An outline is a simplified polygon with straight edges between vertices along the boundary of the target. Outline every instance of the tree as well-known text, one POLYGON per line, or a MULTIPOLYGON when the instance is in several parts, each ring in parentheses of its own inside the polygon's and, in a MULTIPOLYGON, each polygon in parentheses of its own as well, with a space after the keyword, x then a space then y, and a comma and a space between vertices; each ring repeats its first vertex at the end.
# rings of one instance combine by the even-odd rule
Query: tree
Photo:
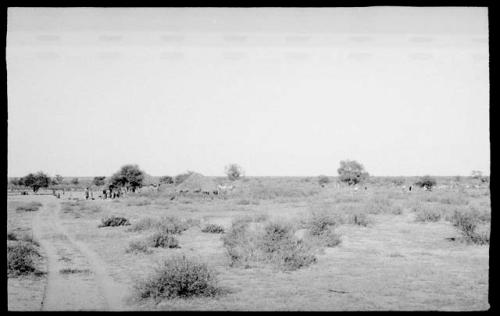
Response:
POLYGON ((349 185, 353 185, 358 183, 364 180, 370 176, 365 170, 363 165, 358 162, 354 160, 345 160, 340 162, 340 166, 337 170, 340 178, 340 181, 348 183, 349 185))
POLYGON ((55 176, 52 180, 51 184, 54 185, 58 185, 63 183, 64 178, 61 175, 57 174, 59 175, 55 175, 55 176))
POLYGON ((225 167, 225 172, 229 179, 233 181, 238 179, 244 175, 244 171, 242 167, 237 164, 233 163, 226 166, 225 167))
POLYGON ((160 180, 159 178, 160 183, 165 184, 170 184, 174 183, 174 179, 170 176, 162 176, 161 178, 160 176, 160 180))
POLYGON ((473 170, 471 173, 471 177, 475 179, 481 179, 482 177, 482 172, 478 170, 473 170))
POLYGON ((77 185, 79 184, 79 179, 75 177, 75 179, 74 177, 71 181, 72 184, 77 185))
POLYGON ((97 186, 101 186, 105 184, 105 181, 106 177, 104 176, 97 176, 96 178, 95 176, 92 182, 93 185, 97 186))
POLYGON ((145 175, 143 171, 136 165, 129 164, 129 165, 122 166, 120 170, 114 174, 112 176, 110 180, 110 185, 116 187, 126 187, 130 189, 135 193, 136 188, 141 187, 143 183, 145 175))
POLYGON ((19 183, 25 186, 30 187, 32 188, 35 193, 41 188, 45 188, 49 186, 50 182, 50 177, 41 171, 40 171, 35 174, 31 173, 20 179, 19 183))
POLYGON ((435 179, 428 175, 425 175, 414 184, 420 187, 425 187, 428 189, 432 189, 433 186, 437 183, 435 179))
POLYGON ((20 180, 22 179, 16 178, 12 178, 10 182, 12 186, 13 185, 16 186, 22 185, 24 184, 20 183, 20 180))

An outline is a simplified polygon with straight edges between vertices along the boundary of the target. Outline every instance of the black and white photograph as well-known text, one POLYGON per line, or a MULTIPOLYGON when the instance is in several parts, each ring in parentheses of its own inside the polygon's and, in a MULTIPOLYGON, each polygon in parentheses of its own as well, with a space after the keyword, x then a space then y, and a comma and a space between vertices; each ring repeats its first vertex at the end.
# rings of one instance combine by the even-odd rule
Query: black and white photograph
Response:
POLYGON ((7 163, 6 208, 7 262, 7 311, 490 311, 489 295, 491 212, 490 173, 490 61, 489 6, 227 7, 47 7, 7 7, 6 12, 7 163))

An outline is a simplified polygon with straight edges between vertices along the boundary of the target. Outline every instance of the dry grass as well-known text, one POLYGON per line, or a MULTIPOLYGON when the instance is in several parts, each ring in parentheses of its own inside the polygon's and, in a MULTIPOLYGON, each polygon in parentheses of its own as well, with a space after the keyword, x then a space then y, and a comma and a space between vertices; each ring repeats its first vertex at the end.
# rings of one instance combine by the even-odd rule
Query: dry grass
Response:
MULTIPOLYGON (((232 291, 223 297, 195 296, 188 299, 163 296, 157 291, 157 305, 146 300, 133 306, 137 309, 173 310, 488 310, 488 244, 450 242, 448 238, 463 238, 461 230, 450 222, 455 211, 472 212, 476 208, 478 221, 474 231, 478 234, 486 235, 490 212, 489 196, 487 190, 465 190, 462 201, 453 191, 413 192, 402 192, 400 188, 371 185, 367 191, 352 192, 351 188, 336 189, 332 183, 321 189, 315 178, 307 182, 302 178, 283 179, 265 178, 249 178, 244 181, 235 181, 236 190, 225 198, 212 198, 187 197, 170 201, 166 195, 150 195, 151 205, 140 206, 93 201, 101 207, 101 213, 91 214, 84 218, 65 217, 65 225, 100 256, 112 268, 113 278, 132 288, 137 279, 147 281, 154 275, 153 264, 176 255, 197 256, 217 272, 218 284, 232 291), (132 246, 134 240, 147 242, 148 237, 155 232, 161 217, 176 217, 181 223, 188 219, 220 225, 227 232, 223 234, 207 234, 198 229, 181 229, 182 234, 174 234, 182 248, 160 248, 132 246), (144 218, 152 218, 151 222, 139 224, 133 235, 123 229, 98 230, 94 224, 100 217, 117 213, 131 220, 131 229, 144 218), (335 224, 327 225, 322 234, 316 235, 309 234, 308 217, 313 210, 336 220, 335 224), (441 211, 441 220, 424 224, 414 222, 418 212, 426 207, 441 211), (283 259, 300 262, 297 258, 308 252, 316 259, 314 263, 295 269, 282 269, 283 259), (270 222, 280 225, 289 223, 291 227, 282 235, 273 230, 266 236, 265 226, 270 222), (262 250, 267 238, 269 252, 262 250), (137 249, 128 253, 124 250, 129 247, 137 249), (241 201, 259 201, 258 205, 241 201), (328 237, 334 247, 328 247, 328 237), (231 252, 225 245, 229 241, 231 252), (142 250, 149 251, 147 257, 142 250)), ((153 290, 160 283, 151 282, 153 290)))

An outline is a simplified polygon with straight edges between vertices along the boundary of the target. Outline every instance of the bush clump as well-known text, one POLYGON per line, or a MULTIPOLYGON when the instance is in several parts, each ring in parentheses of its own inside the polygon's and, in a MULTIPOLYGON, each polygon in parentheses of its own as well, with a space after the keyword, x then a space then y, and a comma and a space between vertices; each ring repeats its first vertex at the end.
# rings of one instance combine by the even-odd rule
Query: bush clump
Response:
POLYGON ((130 222, 125 218, 124 217, 110 216, 111 217, 103 218, 101 221, 103 222, 97 227, 106 227, 125 226, 130 225, 130 222))
POLYGON ((310 217, 307 224, 306 224, 310 234, 316 236, 322 235, 327 229, 328 231, 329 226, 333 226, 339 224, 339 219, 334 216, 327 214, 323 212, 313 212, 310 217))
POLYGON ((31 244, 27 242, 20 241, 16 242, 8 242, 7 247, 7 251, 8 259, 7 257, 8 275, 13 276, 25 275, 35 273, 38 271, 35 266, 34 257, 40 257, 40 255, 35 247, 31 244))
POLYGON ((184 298, 196 296, 215 296, 219 291, 214 273, 209 268, 206 263, 199 262, 195 260, 184 257, 176 256, 167 259, 160 263, 155 269, 151 276, 146 279, 139 282, 134 286, 139 298, 144 299, 151 298, 157 301, 159 300, 179 297, 184 298))
POLYGON ((213 224, 207 224, 207 225, 203 227, 201 231, 207 233, 224 233, 225 230, 224 229, 221 225, 213 224))
POLYGON ((180 248, 178 240, 170 233, 169 233, 165 231, 156 231, 150 238, 150 242, 151 246, 157 248, 157 247, 168 248, 180 248))

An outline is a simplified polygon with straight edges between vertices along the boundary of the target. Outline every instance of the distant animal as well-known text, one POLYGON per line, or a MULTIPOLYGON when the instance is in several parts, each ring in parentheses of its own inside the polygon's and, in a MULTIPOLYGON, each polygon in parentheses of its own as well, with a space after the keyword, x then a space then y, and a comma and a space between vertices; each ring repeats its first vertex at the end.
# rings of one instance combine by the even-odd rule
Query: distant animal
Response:
POLYGON ((210 192, 208 191, 203 191, 202 193, 206 195, 210 195, 210 192))
POLYGON ((174 200, 175 199, 175 195, 171 197, 170 200, 174 200))
POLYGON ((218 195, 219 191, 218 193, 218 190, 214 190, 213 193, 214 195, 218 195))
POLYGON ((201 189, 197 189, 193 191, 195 192, 193 193, 200 193, 201 191, 201 189))

